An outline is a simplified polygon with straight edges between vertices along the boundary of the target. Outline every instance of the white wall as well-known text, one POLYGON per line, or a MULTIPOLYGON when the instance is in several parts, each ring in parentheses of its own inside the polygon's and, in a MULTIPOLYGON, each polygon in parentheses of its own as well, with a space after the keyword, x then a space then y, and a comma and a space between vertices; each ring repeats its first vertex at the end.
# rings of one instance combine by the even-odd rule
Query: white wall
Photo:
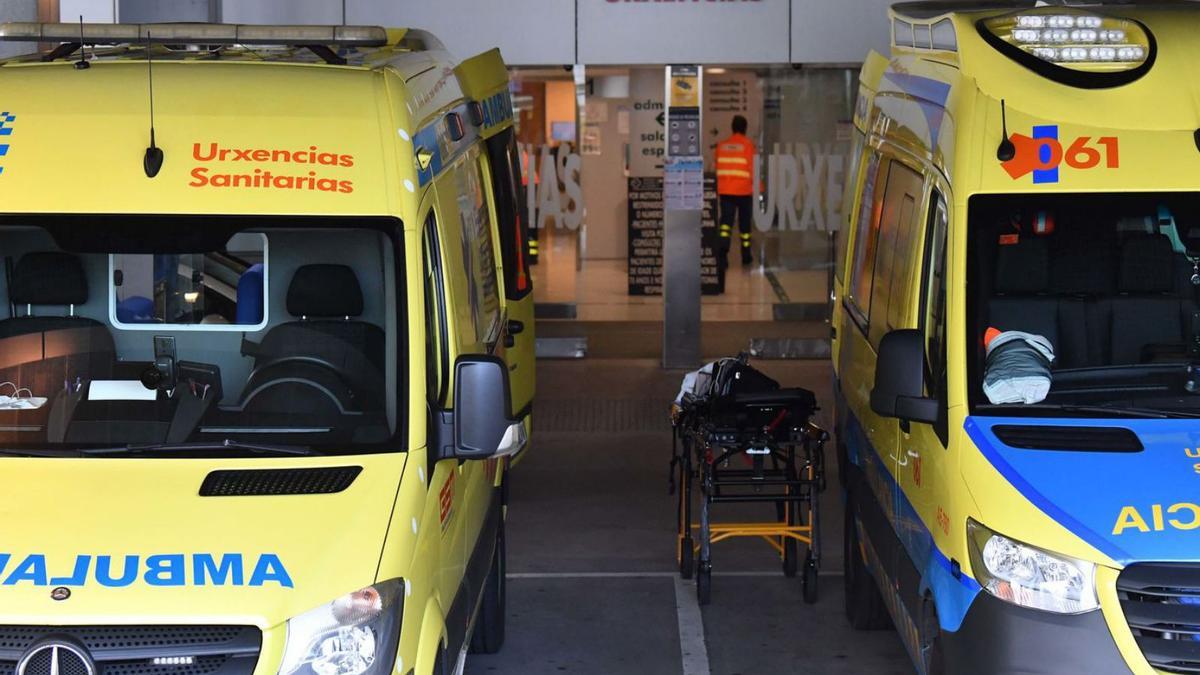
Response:
MULTIPOLYGON (((222 0, 222 21, 229 23, 321 24, 343 24, 343 0, 222 0)), ((399 2, 406 2, 411 0, 395 0, 399 2)), ((414 0, 421 3, 425 0, 414 0)))
POLYGON ((734 2, 664 3, 603 0, 578 0, 579 44, 579 61, 588 64, 709 63, 776 63, 788 61, 788 18, 789 0, 759 0, 734 2))
MULTIPOLYGON (((460 59, 498 46, 510 65, 717 63, 730 64, 802 63, 861 63, 869 49, 887 50, 889 31, 886 9, 894 0, 746 0, 719 2, 644 2, 625 0, 218 0, 222 21, 233 23, 346 23, 424 28, 436 34, 460 59)), ((141 18, 154 6, 162 20, 170 20, 172 13, 185 12, 189 19, 206 0, 59 0, 63 20, 112 21, 115 6, 128 7, 128 17, 116 12, 123 21, 141 18)), ((0 7, 32 5, 32 0, 2 0, 0 7)))
POLYGON ((792 63, 861 63, 871 48, 887 55, 890 48, 890 25, 886 11, 896 0, 791 0, 792 6, 792 63))
POLYGON ((117 0, 59 0, 59 7, 61 21, 68 22, 78 21, 81 15, 86 23, 109 23, 115 20, 117 8, 117 0))
POLYGON ((498 46, 507 63, 523 65, 562 65, 575 63, 575 26, 574 3, 570 0, 346 0, 348 23, 411 27, 429 30, 442 40, 450 52, 459 58, 465 58, 498 46))

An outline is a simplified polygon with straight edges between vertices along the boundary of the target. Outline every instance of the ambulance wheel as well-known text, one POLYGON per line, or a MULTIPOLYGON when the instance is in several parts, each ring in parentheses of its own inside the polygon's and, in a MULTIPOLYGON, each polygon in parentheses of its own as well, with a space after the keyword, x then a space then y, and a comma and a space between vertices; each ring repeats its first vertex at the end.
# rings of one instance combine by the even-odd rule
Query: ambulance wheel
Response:
POLYGON ((925 672, 929 675, 945 675, 945 665, 942 648, 940 621, 932 598, 926 597, 923 603, 919 639, 920 656, 925 672))
POLYGON ((845 613, 849 623, 855 630, 883 630, 891 627, 892 623, 875 580, 870 574, 863 559, 853 512, 853 495, 847 501, 844 519, 844 585, 845 613))
POLYGON ((691 579, 695 570, 694 549, 694 541, 689 537, 682 539, 679 561, 679 573, 683 579, 691 579))
POLYGON ((697 597, 699 605, 706 605, 710 603, 711 599, 711 566, 702 564, 697 572, 696 578, 697 586, 697 597))
POLYGON ((505 637, 506 574, 505 520, 501 518, 498 527, 492 565, 485 583, 479 610, 471 640, 470 649, 471 653, 493 654, 498 652, 503 645, 505 637))
POLYGON ((784 576, 788 578, 792 578, 796 575, 798 567, 798 553, 796 540, 790 537, 784 537, 783 544, 782 564, 784 576))
POLYGON ((819 579, 818 576, 818 567, 815 560, 810 553, 805 558, 803 575, 801 579, 802 585, 803 597, 805 604, 813 604, 817 602, 818 598, 819 579))

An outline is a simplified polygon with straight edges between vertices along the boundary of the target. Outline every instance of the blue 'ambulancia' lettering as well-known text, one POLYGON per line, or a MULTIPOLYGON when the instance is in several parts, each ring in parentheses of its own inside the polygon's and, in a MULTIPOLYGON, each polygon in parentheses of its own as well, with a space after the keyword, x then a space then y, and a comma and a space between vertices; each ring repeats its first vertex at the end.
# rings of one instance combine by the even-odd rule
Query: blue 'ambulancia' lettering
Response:
POLYGON ((287 588, 293 588, 293 583, 291 579, 279 558, 273 554, 263 554, 259 559, 250 580, 250 586, 260 586, 269 581, 273 581, 287 588))
POLYGON ((139 557, 133 555, 125 556, 122 577, 114 579, 111 574, 112 556, 103 555, 97 557, 96 578, 102 586, 117 587, 123 587, 131 585, 137 577, 139 557))
POLYGON ((185 560, 183 554, 172 554, 170 555, 151 555, 146 560, 146 570, 144 579, 147 584, 155 586, 181 586, 185 584, 185 560))
POLYGON ((129 587, 140 581, 146 585, 155 587, 204 586, 266 586, 272 584, 285 588, 294 588, 294 581, 277 554, 267 553, 248 560, 240 553, 155 554, 146 556, 132 555, 76 555, 72 561, 50 559, 43 554, 14 555, 0 552, 0 586, 85 586, 92 583, 111 588, 129 587), (52 575, 51 573, 69 571, 69 575, 52 575), (247 568, 251 561, 254 568, 247 568))
POLYGON ((26 557, 3 582, 4 585, 15 585, 23 581, 28 581, 34 584, 43 586, 47 584, 46 562, 44 555, 35 554, 26 557))
POLYGON ((219 567, 211 554, 196 554, 193 558, 193 569, 194 585, 203 586, 207 584, 206 577, 212 580, 213 585, 229 585, 242 586, 244 581, 242 554, 223 554, 219 567))
POLYGON ((50 585, 57 586, 81 586, 86 583, 88 570, 90 566, 91 559, 91 555, 79 555, 76 559, 74 569, 71 576, 67 577, 52 577, 49 581, 50 585))

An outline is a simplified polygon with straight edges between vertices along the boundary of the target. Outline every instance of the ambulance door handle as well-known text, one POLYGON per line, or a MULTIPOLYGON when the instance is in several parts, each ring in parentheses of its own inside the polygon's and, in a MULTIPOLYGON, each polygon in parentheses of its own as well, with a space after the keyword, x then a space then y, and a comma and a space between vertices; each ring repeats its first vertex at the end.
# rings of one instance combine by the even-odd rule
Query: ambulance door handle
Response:
POLYGON ((525 327, 524 323, 518 320, 509 320, 507 326, 507 330, 510 335, 516 335, 522 333, 525 327))

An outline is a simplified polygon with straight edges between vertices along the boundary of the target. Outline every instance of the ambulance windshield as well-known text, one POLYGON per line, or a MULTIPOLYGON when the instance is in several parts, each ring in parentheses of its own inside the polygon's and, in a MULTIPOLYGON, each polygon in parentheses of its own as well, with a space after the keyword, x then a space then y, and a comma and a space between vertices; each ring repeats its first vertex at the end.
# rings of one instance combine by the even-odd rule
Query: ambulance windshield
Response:
POLYGON ((0 325, 0 450, 83 450, 159 446, 208 448, 220 456, 262 454, 264 448, 310 452, 358 452, 397 449, 401 384, 397 356, 403 316, 398 310, 400 275, 396 220, 372 219, 103 216, 7 217, 0 219, 0 245, 5 267, 0 325))
POLYGON ((969 367, 971 402, 975 408, 997 414, 1052 410, 1055 406, 1096 407, 1094 412, 1200 415, 1200 377, 1193 368, 1200 360, 1200 194, 1077 194, 981 195, 970 198, 968 258, 968 344, 976 346, 969 367))

